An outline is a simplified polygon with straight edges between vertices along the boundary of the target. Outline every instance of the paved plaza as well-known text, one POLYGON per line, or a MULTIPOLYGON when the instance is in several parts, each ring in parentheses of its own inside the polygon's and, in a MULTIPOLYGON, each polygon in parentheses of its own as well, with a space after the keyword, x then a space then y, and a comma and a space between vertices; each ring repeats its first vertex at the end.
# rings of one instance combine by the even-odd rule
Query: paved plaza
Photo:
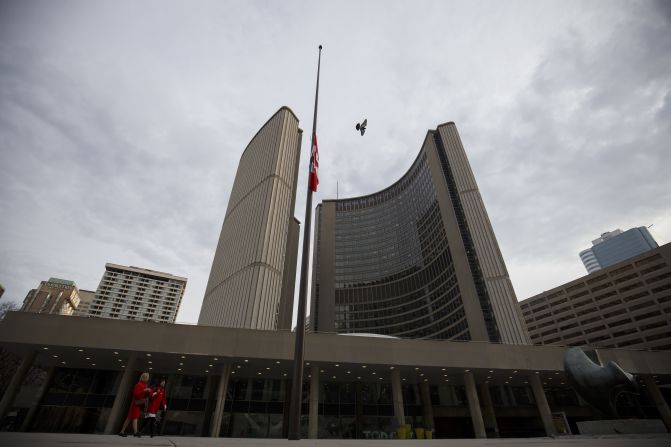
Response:
POLYGON ((571 436, 550 438, 465 439, 417 440, 355 440, 307 439, 299 441, 289 441, 282 439, 218 438, 160 436, 153 438, 146 436, 135 438, 131 436, 124 438, 114 435, 102 435, 47 433, 0 433, 0 447, 39 447, 50 446, 73 447, 100 446, 155 446, 178 447, 213 447, 217 446, 250 447, 280 447, 305 446, 328 447, 381 447, 385 446, 406 447, 416 446, 435 447, 441 446, 450 447, 519 447, 539 446, 546 447, 558 446, 573 447, 664 447, 671 445, 671 434, 607 436, 571 436))

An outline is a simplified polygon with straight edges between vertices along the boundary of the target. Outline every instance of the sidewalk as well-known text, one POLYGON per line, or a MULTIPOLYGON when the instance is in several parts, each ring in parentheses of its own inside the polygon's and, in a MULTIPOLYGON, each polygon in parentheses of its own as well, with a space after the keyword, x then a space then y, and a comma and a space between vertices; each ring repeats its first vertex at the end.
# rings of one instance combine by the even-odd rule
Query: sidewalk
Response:
POLYGON ((671 434, 607 436, 574 436, 551 438, 466 439, 418 440, 313 440, 289 441, 282 439, 218 438, 180 437, 163 436, 152 438, 146 436, 135 438, 131 436, 124 438, 113 435, 44 433, 22 433, 2 432, 0 436, 0 447, 46 447, 129 446, 201 447, 229 446, 236 447, 267 447, 280 446, 284 447, 303 446, 330 447, 380 447, 384 446, 405 447, 417 447, 421 446, 432 447, 444 446, 455 447, 520 447, 538 446, 547 447, 557 446, 578 447, 665 447, 671 446, 671 434))

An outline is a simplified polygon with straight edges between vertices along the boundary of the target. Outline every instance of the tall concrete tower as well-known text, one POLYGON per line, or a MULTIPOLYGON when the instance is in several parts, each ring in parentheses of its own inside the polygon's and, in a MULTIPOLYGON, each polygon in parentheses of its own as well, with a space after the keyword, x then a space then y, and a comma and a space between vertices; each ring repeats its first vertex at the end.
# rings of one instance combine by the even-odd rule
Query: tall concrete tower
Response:
POLYGON ((252 139, 242 154, 229 200, 211 270, 198 322, 203 325, 265 329, 290 329, 298 243, 299 222, 293 217, 302 131, 298 126, 299 120, 289 108, 283 106, 265 123, 252 139))
POLYGON ((528 344, 529 337, 520 313, 508 272, 475 179, 455 125, 450 122, 428 132, 416 160, 399 180, 384 189, 364 196, 323 201, 317 208, 315 234, 310 326, 313 331, 350 333, 372 333, 409 338, 429 338, 528 344))

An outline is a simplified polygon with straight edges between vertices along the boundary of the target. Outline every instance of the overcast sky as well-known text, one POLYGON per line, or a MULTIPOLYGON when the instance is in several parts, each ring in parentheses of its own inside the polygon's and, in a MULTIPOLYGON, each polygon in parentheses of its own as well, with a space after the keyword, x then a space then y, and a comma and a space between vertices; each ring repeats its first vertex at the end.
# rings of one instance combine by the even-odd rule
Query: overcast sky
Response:
POLYGON ((312 201, 334 198, 338 181, 340 197, 373 193, 400 178, 414 161, 427 130, 447 121, 455 121, 474 171, 519 300, 586 274, 577 254, 604 231, 647 225, 660 245, 671 241, 671 1, 329 1, 0 1, 0 281, 6 288, 4 299, 21 302, 28 290, 52 276, 74 280, 80 288, 96 290, 107 262, 144 267, 189 278, 178 322, 196 322, 240 155, 253 135, 280 106, 287 105, 296 113, 305 132, 295 216, 304 221, 305 189, 318 45, 323 43, 319 120, 320 188, 312 201), (366 116, 370 124, 365 137, 358 136, 353 125, 366 116))

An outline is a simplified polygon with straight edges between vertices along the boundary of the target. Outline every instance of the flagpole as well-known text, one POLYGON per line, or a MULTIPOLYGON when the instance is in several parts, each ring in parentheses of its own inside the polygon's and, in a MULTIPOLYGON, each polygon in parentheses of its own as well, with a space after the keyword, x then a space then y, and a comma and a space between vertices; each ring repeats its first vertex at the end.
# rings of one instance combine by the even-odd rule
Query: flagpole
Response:
MULTIPOLYGON (((300 440, 300 424, 302 401, 303 366, 304 352, 304 343, 306 308, 308 265, 312 210, 312 191, 309 172, 304 226, 303 245, 298 307, 293 370, 293 375, 291 387, 290 412, 288 435, 288 440, 300 440)), ((316 140, 316 133, 320 64, 322 45, 319 45, 319 52, 313 123, 310 148, 311 154, 316 140)))

